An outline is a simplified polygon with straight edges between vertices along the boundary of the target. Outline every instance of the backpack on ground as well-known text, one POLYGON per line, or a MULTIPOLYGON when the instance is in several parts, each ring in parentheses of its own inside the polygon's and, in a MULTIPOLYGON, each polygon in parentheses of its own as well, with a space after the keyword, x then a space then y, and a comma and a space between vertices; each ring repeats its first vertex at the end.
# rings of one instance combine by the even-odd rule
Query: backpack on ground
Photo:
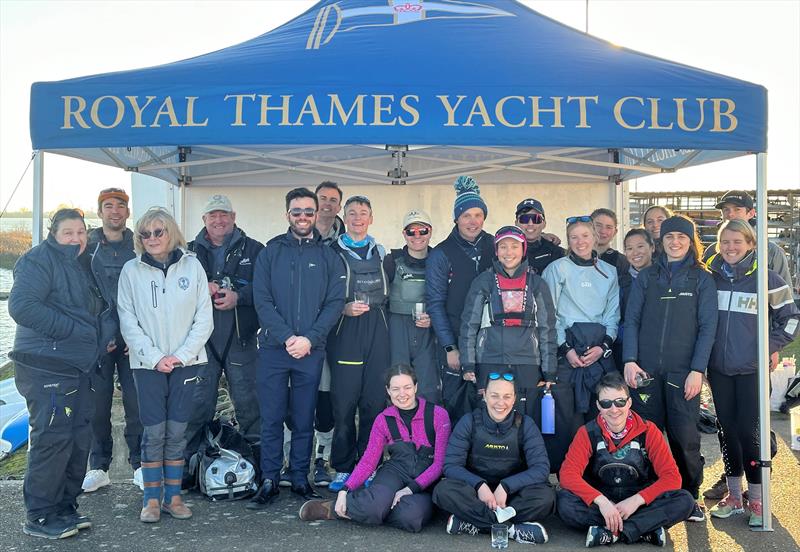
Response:
POLYGON ((215 420, 206 425, 204 438, 195 454, 191 457, 189 470, 196 473, 197 486, 201 493, 213 500, 232 500, 250 497, 256 492, 258 478, 256 457, 250 444, 229 422, 215 420))

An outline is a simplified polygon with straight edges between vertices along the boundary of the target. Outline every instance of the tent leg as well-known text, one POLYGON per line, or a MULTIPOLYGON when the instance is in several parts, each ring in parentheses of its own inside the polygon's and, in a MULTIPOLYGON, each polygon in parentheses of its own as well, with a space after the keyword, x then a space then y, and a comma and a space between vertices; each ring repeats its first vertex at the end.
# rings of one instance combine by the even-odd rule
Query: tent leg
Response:
POLYGON ((32 246, 40 244, 43 240, 43 189, 44 167, 44 152, 38 150, 35 154, 33 173, 33 193, 32 216, 32 246))
POLYGON ((756 159, 757 174, 756 203, 760 215, 757 219, 757 297, 758 353, 759 395, 759 433, 762 482, 762 496, 763 518, 762 526, 752 529, 756 531, 773 531, 771 514, 770 453, 770 386, 768 324, 768 277, 767 273, 768 233, 767 166, 767 153, 758 153, 756 159))

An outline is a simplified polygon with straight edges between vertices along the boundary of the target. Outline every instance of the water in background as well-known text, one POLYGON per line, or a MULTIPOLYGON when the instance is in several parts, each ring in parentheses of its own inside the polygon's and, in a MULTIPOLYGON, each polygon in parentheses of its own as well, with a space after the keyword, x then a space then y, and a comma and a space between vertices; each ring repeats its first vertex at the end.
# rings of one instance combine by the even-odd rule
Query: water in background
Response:
MULTIPOLYGON (((8 300, 0 300, 0 365, 6 362, 9 353, 12 346, 15 332, 15 324, 8 314, 8 300)), ((0 291, 6 292, 10 290, 12 282, 12 271, 7 269, 0 269, 0 291)))

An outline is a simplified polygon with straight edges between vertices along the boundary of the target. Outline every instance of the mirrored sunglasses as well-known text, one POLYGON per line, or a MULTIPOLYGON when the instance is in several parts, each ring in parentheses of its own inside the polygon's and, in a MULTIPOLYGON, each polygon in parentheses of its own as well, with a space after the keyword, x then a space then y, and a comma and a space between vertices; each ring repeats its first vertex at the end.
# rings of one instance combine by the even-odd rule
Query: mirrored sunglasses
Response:
POLYGON ((430 233, 430 229, 426 227, 420 228, 406 228, 404 231, 405 235, 410 237, 415 236, 425 236, 430 233))
POLYGON ((514 375, 511 373, 505 373, 491 372, 488 376, 488 380, 497 380, 501 378, 507 381, 512 382, 514 381, 514 375))
POLYGON ((539 213, 532 213, 522 214, 518 216, 518 221, 522 224, 539 224, 544 221, 544 217, 539 213))
POLYGON ((583 222, 585 223, 592 222, 592 220, 591 216, 587 215, 582 215, 584 216, 573 216, 566 218, 566 224, 573 224, 579 222, 583 222))
POLYGON ((289 209, 288 213, 293 217, 297 218, 303 215, 307 217, 313 217, 317 210, 313 208, 301 208, 297 207, 295 208, 289 209))

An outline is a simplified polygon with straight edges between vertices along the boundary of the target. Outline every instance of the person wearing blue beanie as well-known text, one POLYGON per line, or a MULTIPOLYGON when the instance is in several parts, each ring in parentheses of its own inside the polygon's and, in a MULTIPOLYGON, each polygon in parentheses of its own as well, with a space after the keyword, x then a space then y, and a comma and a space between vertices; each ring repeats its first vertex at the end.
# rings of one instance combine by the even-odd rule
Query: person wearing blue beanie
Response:
POLYGON ((454 204, 454 222, 467 210, 473 208, 480 208, 483 212, 485 218, 489 212, 486 204, 481 197, 479 186, 473 178, 469 176, 459 176, 454 184, 457 195, 454 204))

